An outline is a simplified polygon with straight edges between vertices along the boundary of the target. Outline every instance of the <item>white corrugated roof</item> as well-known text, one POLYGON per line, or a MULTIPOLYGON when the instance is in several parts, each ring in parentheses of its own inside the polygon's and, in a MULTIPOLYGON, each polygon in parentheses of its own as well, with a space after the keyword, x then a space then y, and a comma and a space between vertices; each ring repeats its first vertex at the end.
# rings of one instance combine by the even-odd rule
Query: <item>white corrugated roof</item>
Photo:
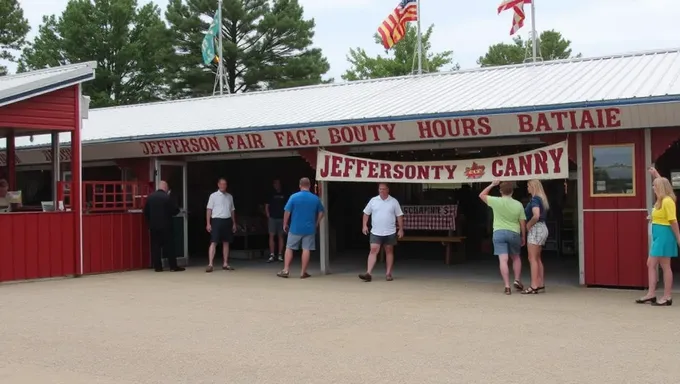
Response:
MULTIPOLYGON (((573 107, 618 102, 680 100, 680 48, 603 57, 555 61, 402 77, 203 98, 92 110, 84 124, 83 141, 115 141, 146 137, 156 137, 224 131, 300 127, 308 125, 319 126, 370 120, 406 119, 413 117, 497 113, 565 105, 573 107)), ((49 144, 49 136, 37 138, 32 144, 25 138, 18 139, 17 146, 49 144)))
POLYGON ((96 66, 96 62, 82 63, 57 67, 0 77, 0 107, 9 104, 16 102, 29 97, 33 97, 43 93, 66 87, 81 82, 93 79, 96 66))

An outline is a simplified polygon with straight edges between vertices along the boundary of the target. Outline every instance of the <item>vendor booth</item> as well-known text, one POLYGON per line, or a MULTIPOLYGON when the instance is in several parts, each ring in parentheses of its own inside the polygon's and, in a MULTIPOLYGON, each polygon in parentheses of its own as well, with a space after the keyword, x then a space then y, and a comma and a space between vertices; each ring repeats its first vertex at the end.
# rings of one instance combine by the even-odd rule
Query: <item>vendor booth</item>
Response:
MULTIPOLYGON (((253 217, 253 223, 239 223, 239 236, 253 240, 261 218, 265 189, 284 172, 294 186, 294 178, 318 176, 317 190, 329 210, 320 233, 321 270, 330 273, 333 250, 349 243, 356 229, 340 219, 354 211, 353 199, 364 205, 371 183, 388 180, 398 185, 413 214, 441 215, 435 236, 465 239, 457 215, 475 218, 480 213, 448 199, 454 193, 437 191, 438 178, 446 177, 449 184, 473 186, 489 177, 522 180, 537 177, 548 181, 562 208, 554 221, 556 237, 550 243, 557 253, 574 255, 574 281, 588 286, 643 287, 646 283, 646 261, 649 238, 646 217, 654 199, 646 169, 656 163, 663 176, 680 178, 680 159, 666 153, 675 153, 680 132, 680 50, 666 50, 595 58, 586 58, 278 90, 92 110, 84 122, 82 152, 84 184, 104 182, 97 175, 109 175, 131 205, 116 204, 117 214, 95 225, 125 228, 129 233, 120 233, 125 250, 93 250, 117 245, 88 240, 86 225, 82 236, 96 246, 85 254, 84 267, 74 272, 101 272, 139 268, 148 264, 148 250, 139 209, 152 184, 166 179, 181 211, 175 222, 178 255, 186 261, 205 251, 204 214, 206 196, 214 190, 217 176, 227 176, 239 217, 253 217), (436 168, 437 161, 456 162, 458 169, 436 168), (404 170, 414 161, 430 168, 408 168, 409 172, 390 172, 398 168, 404 170), (433 209, 429 199, 444 201, 433 209)), ((57 156, 50 156, 50 135, 37 135, 31 141, 28 134, 7 145, 4 159, 16 159, 16 172, 48 171, 53 158, 78 164, 77 145, 57 156)), ((74 165, 71 175, 73 184, 71 211, 75 226, 81 209, 75 185, 80 174, 74 165)), ((104 208, 91 201, 104 198, 95 186, 91 196, 84 196, 85 217, 104 208)), ((463 247, 466 258, 473 257, 471 247, 463 247)), ((100 214, 113 215, 112 206, 100 214)))

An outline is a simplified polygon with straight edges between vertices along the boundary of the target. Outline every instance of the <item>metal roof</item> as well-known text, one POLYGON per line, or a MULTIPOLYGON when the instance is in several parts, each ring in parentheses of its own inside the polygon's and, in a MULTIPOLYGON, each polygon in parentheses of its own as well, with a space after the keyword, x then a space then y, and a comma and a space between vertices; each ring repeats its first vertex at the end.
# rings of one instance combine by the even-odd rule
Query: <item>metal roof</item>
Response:
MULTIPOLYGON (((84 121, 83 142, 124 141, 144 138, 303 127, 333 125, 357 122, 403 120, 414 118, 449 117, 473 114, 513 113, 532 110, 604 106, 680 100, 680 49, 625 54, 614 56, 575 59, 456 71, 452 72, 352 82, 278 90, 91 110, 88 120, 84 121)), ((50 139, 37 136, 32 144, 27 138, 17 139, 17 146, 48 144, 50 139)), ((62 140, 69 141, 66 134, 62 140)))
POLYGON ((0 107, 28 98, 90 80, 94 79, 95 75, 96 62, 82 63, 57 67, 0 77, 0 107))

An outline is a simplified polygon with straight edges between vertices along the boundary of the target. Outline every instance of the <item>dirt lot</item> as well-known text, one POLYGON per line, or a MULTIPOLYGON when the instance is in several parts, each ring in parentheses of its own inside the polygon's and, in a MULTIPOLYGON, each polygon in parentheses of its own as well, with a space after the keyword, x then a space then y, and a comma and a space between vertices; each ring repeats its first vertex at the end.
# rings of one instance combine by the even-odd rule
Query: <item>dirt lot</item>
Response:
POLYGON ((469 283, 453 280, 411 277, 389 283, 379 279, 364 284, 350 274, 303 279, 276 279, 274 270, 243 270, 205 274, 200 268, 181 273, 156 273, 145 271, 0 286, 0 383, 136 384, 203 383, 238 384, 385 383, 576 384, 667 383, 680 382, 680 307, 655 308, 632 304, 639 292, 549 286, 546 295, 504 297, 497 284, 469 283))

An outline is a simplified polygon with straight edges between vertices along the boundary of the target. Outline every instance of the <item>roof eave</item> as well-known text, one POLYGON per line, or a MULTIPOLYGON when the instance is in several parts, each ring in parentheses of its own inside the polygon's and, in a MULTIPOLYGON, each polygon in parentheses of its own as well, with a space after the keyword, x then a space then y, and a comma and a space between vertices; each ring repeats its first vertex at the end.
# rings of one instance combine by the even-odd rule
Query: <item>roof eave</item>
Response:
POLYGON ((18 102, 44 94, 95 79, 96 62, 89 62, 71 70, 58 73, 53 76, 30 82, 0 92, 0 107, 18 102))

